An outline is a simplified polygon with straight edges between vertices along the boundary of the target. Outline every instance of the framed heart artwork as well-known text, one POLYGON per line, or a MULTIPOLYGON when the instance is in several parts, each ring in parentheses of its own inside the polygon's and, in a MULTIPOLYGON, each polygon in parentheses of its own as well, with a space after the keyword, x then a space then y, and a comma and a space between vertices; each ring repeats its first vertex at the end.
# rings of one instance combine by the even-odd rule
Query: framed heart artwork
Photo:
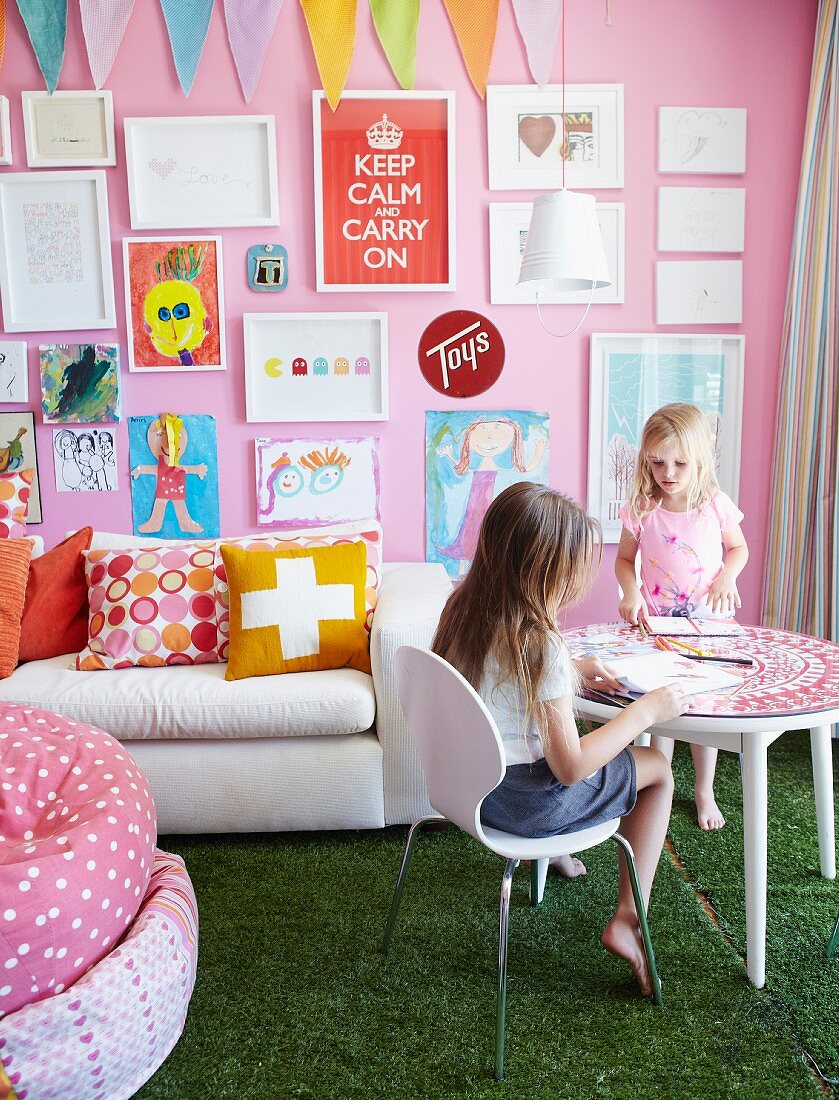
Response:
POLYGON ((490 190, 552 189, 561 187, 597 189, 623 188, 624 179, 623 84, 576 84, 572 85, 547 85, 541 88, 530 85, 495 85, 487 87, 487 109, 489 172, 490 190))

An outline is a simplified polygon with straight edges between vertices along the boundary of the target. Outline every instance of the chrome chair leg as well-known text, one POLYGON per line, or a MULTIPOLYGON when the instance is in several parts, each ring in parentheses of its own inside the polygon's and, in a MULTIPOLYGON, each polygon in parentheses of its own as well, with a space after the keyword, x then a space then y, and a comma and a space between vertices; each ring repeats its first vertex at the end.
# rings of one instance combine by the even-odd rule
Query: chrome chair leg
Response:
POLYGON ((495 1076, 498 1081, 504 1080, 504 1060, 507 958, 509 906, 512 881, 514 872, 519 863, 518 859, 507 859, 501 887, 499 931, 497 1003, 496 1010, 496 1056, 495 1061, 496 1069, 495 1076))
POLYGON ((386 929, 381 948, 382 952, 386 954, 389 949, 393 934, 394 928, 416 835, 421 826, 432 821, 439 822, 446 820, 437 815, 426 815, 412 824, 408 833, 400 869, 394 891, 386 929))
POLYGON ((642 935, 646 959, 652 987, 654 1003, 660 1007, 663 1003, 662 987, 658 972, 651 938, 648 925, 645 903, 641 889, 633 850, 629 842, 617 831, 612 838, 622 849, 625 857, 636 910, 642 935))
POLYGON ((835 926, 827 948, 827 954, 828 958, 832 959, 836 956, 837 948, 839 948, 839 915, 837 915, 836 925, 835 926))

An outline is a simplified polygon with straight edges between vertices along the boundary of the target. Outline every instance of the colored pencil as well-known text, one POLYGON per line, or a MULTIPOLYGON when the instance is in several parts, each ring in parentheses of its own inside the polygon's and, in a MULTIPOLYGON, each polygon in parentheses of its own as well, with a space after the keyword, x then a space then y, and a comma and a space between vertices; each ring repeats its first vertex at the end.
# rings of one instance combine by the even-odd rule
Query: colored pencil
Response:
POLYGON ((708 654, 704 655, 698 655, 686 654, 686 659, 709 662, 726 663, 744 666, 753 666, 755 662, 751 658, 713 655, 708 654))
POLYGON ((679 639, 675 638, 667 638, 668 643, 669 643, 687 651, 699 657, 707 655, 705 651, 696 648, 685 643, 679 639))

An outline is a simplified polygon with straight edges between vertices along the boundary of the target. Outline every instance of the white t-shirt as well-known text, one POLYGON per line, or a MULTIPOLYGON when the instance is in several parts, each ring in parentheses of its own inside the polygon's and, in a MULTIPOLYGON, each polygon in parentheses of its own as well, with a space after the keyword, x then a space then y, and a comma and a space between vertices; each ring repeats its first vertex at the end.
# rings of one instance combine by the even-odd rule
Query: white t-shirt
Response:
MULTIPOLYGON (((532 722, 528 730, 524 729, 525 703, 518 685, 507 682, 498 684, 499 670, 495 659, 489 656, 479 693, 496 723, 504 746, 507 766, 524 763, 532 763, 544 757, 544 753, 536 726, 532 722)), ((547 701, 572 694, 572 676, 568 649, 558 635, 551 639, 548 651, 546 664, 547 672, 538 694, 539 701, 547 701)))

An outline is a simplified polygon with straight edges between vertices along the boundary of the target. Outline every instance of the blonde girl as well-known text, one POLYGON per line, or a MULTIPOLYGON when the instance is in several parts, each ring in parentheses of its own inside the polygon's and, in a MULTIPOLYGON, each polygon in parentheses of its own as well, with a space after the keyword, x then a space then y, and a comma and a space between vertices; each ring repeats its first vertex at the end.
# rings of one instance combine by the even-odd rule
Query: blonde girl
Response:
MULTIPOLYGON (((688 704, 680 689, 662 688, 639 699, 599 729, 579 737, 571 704, 577 681, 611 692, 619 685, 596 657, 573 662, 557 626, 557 615, 580 600, 589 587, 600 556, 599 525, 568 498, 550 488, 523 481, 507 488, 491 503, 483 519, 471 568, 444 608, 432 648, 464 675, 484 699, 501 733, 507 766, 503 781, 484 800, 480 813, 485 824, 524 836, 543 837, 585 828, 621 815, 623 832, 635 851, 646 904, 649 897, 669 818, 673 788, 669 764, 657 749, 629 747, 641 730, 681 714, 688 704)), ((605 948, 630 963, 644 995, 652 992, 629 879, 621 856, 617 910, 601 935, 605 948)))
MULTIPOLYGON (((614 569, 622 590, 619 615, 630 624, 646 621, 648 615, 707 617, 732 617, 741 603, 736 581, 748 558, 748 549, 740 525, 743 515, 718 485, 715 472, 715 446, 706 416, 694 405, 674 402, 650 415, 643 429, 633 485, 628 500, 620 512, 623 528, 614 569)), ((717 749, 691 745, 696 775, 694 793, 699 827, 706 830, 721 829, 726 822, 717 805, 713 787, 717 749)), ((652 743, 671 759, 673 750, 673 739, 654 737, 652 743)))

